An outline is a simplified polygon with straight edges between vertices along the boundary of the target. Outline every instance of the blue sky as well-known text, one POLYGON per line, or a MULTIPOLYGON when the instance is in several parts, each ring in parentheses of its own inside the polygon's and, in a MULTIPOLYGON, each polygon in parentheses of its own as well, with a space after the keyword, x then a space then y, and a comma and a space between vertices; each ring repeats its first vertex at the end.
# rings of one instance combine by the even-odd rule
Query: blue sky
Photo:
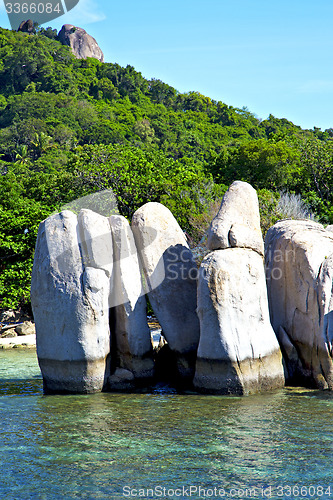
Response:
MULTIPOLYGON (((64 23, 74 24, 84 28, 95 37, 104 52, 106 62, 116 62, 122 65, 131 64, 147 78, 158 78, 184 92, 195 90, 212 98, 236 107, 246 107, 260 118, 265 119, 270 113, 280 118, 286 118, 305 128, 319 127, 323 129, 333 127, 333 0, 204 0, 171 0, 165 1, 139 0, 80 0, 78 6, 50 24, 59 30, 64 23)), ((3 6, 0 10, 0 26, 10 28, 3 6)))

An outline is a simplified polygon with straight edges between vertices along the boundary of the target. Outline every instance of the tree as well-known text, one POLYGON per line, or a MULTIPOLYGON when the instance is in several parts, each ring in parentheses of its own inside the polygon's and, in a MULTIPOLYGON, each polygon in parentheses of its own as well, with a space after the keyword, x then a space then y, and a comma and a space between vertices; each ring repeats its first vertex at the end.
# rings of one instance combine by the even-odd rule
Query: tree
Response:
POLYGON ((229 184, 236 180, 240 180, 248 182, 258 189, 264 189, 262 188, 277 190, 282 189, 288 186, 293 189, 298 185, 301 169, 298 150, 288 145, 283 141, 276 142, 260 139, 241 144, 223 151, 216 159, 211 168, 214 177, 217 182, 222 182, 229 184))
POLYGON ((17 148, 17 151, 15 151, 15 164, 22 165, 29 165, 31 164, 29 150, 28 151, 28 146, 25 144, 22 145, 17 148))
POLYGON ((31 140, 31 145, 33 148, 35 156, 35 159, 39 158, 40 156, 53 146, 51 140, 52 142, 52 137, 48 136, 46 133, 42 132, 39 133, 35 133, 35 138, 32 142, 31 140))

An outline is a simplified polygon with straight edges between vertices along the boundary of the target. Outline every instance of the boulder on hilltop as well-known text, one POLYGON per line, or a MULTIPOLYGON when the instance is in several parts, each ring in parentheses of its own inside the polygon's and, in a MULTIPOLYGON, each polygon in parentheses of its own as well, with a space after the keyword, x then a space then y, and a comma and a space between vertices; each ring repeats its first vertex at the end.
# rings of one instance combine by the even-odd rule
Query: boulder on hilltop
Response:
POLYGON ((74 26, 69 24, 64 24, 58 35, 59 41, 64 45, 71 47, 72 51, 76 58, 81 59, 85 59, 89 57, 98 59, 100 62, 104 62, 104 55, 97 42, 97 41, 82 28, 74 26))
MULTIPOLYGON (((82 28, 69 24, 64 24, 56 39, 63 45, 70 47, 74 56, 79 59, 85 59, 89 57, 97 59, 101 62, 104 62, 104 55, 96 40, 82 28)), ((36 29, 33 20, 29 19, 21 22, 17 31, 32 35, 36 34, 36 29)))

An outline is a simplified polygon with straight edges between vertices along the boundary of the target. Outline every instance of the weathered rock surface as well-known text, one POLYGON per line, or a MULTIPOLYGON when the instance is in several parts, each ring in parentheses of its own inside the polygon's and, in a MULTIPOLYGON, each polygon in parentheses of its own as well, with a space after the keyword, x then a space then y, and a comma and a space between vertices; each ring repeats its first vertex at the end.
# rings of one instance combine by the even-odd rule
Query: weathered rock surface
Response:
POLYGON ((199 322, 196 312, 196 301, 197 267, 182 230, 169 210, 159 203, 148 203, 135 212, 132 221, 132 229, 145 275, 149 299, 158 320, 171 350, 177 354, 177 366, 181 377, 192 377, 194 372, 194 365, 196 352, 199 340, 199 322))
POLYGON ((224 195, 218 214, 213 220, 208 235, 208 249, 213 250, 231 248, 235 247, 252 249, 262 255, 264 254, 264 246, 260 226, 260 220, 258 199, 255 189, 248 183, 239 181, 235 181, 224 195))
POLYGON ((35 326, 33 323, 29 321, 25 321, 24 323, 15 327, 15 331, 18 335, 22 336, 33 335, 37 332, 35 330, 35 326))
POLYGON ((129 370, 122 368, 118 367, 112 375, 108 379, 109 384, 109 388, 114 391, 128 391, 132 390, 135 386, 135 378, 133 372, 129 370))
POLYGON ((200 336, 194 384, 200 391, 225 394, 248 394, 273 389, 284 385, 284 377, 281 351, 275 334, 270 323, 263 257, 263 243, 260 226, 259 206, 256 191, 247 183, 236 181, 230 187, 223 198, 219 212, 212 222, 208 237, 208 247, 214 251, 205 257, 200 268, 198 287, 198 313, 200 320, 200 336))
POLYGON ((9 310, 5 310, 0 313, 0 323, 2 324, 19 323, 30 320, 31 316, 29 315, 21 309, 15 310, 15 311, 11 309, 9 310))
POLYGON ((201 331, 194 385, 201 391, 225 394, 248 394, 273 389, 284 385, 284 379, 281 353, 278 342, 269 320, 269 316, 263 259, 258 253, 244 248, 231 248, 212 252, 203 261, 200 270, 198 289, 198 313, 200 320, 201 331))
POLYGON ((2 331, 1 332, 1 338, 5 339, 10 338, 14 338, 18 336, 19 335, 15 332, 15 328, 11 329, 9 329, 2 331))
MULTIPOLYGON (((80 234, 82 230, 79 226, 77 217, 71 212, 66 211, 50 217, 39 226, 32 277, 31 298, 37 334, 37 353, 44 382, 45 392, 63 392, 88 393, 102 390, 107 382, 110 345, 108 301, 110 285, 109 275, 102 269, 87 266, 83 263, 87 257, 81 253, 80 234)), ((103 217, 95 214, 96 218, 103 217)))
POLYGON ((104 57, 103 53, 95 39, 90 35, 83 29, 69 24, 64 24, 58 35, 59 41, 64 45, 70 46, 74 55, 79 59, 85 59, 88 57, 95 58, 104 63, 104 57))
POLYGON ((280 342, 287 365, 289 383, 304 384, 317 387, 333 389, 333 366, 332 362, 333 326, 333 233, 324 229, 322 225, 312 221, 285 220, 278 223, 269 229, 265 240, 266 252, 267 283, 271 322, 280 342))
MULTIPOLYGON (((113 293, 111 298, 110 305, 113 309, 112 341, 116 344, 112 347, 112 352, 116 352, 115 361, 116 366, 131 372, 134 376, 127 381, 133 383, 135 379, 146 379, 152 377, 154 373, 154 367, 152 346, 149 326, 147 322, 146 301, 143 289, 141 270, 138 256, 132 231, 126 219, 122 216, 114 215, 109 218, 113 238, 114 258, 114 273, 115 277, 113 293)), ((110 387, 117 389, 120 383, 117 377, 109 377, 110 387)))
POLYGON ((19 33, 19 31, 27 33, 32 34, 35 32, 34 24, 32 20, 30 18, 29 20, 21 22, 17 30, 19 33))
POLYGON ((113 290, 113 245, 112 234, 108 218, 102 216, 88 209, 82 209, 78 216, 79 237, 84 258, 84 263, 85 267, 90 267, 103 270, 110 280, 110 289, 113 290))

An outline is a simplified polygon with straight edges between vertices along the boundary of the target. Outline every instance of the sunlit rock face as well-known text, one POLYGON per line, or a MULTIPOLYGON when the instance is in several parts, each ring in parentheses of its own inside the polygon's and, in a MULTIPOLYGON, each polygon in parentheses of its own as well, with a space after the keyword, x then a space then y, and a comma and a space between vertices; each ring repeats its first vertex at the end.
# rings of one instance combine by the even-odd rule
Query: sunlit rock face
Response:
POLYGON ((268 231, 265 242, 268 293, 271 322, 280 342, 286 363, 287 379, 291 383, 333 390, 333 365, 332 361, 333 327, 333 230, 325 230, 321 224, 308 220, 286 220, 277 223, 268 231))
POLYGON ((198 284, 198 313, 200 320, 200 335, 194 384, 197 389, 203 392, 226 394, 248 394, 270 390, 284 385, 284 377, 281 352, 276 336, 270 323, 267 296, 263 258, 263 243, 261 234, 258 202, 255 190, 249 184, 242 182, 234 182, 225 195, 217 217, 213 220, 209 233, 208 245, 213 252, 206 256, 201 265, 198 284))
POLYGON ((213 250, 231 248, 247 248, 255 251, 262 255, 264 254, 264 245, 261 232, 258 198, 255 190, 250 184, 240 181, 235 181, 230 187, 224 196, 218 213, 212 222, 208 234, 208 249, 213 250))
POLYGON ((85 59, 89 57, 98 59, 100 62, 104 62, 104 55, 98 44, 96 40, 83 29, 69 24, 65 24, 59 32, 58 37, 59 41, 64 45, 71 47, 73 54, 79 59, 85 59))
POLYGON ((37 353, 43 377, 45 392, 86 393, 101 391, 106 385, 109 368, 110 339, 109 322, 109 298, 112 281, 112 240, 108 219, 89 211, 83 211, 78 217, 70 211, 65 211, 50 217, 39 226, 32 277, 31 299, 36 327, 37 353))

